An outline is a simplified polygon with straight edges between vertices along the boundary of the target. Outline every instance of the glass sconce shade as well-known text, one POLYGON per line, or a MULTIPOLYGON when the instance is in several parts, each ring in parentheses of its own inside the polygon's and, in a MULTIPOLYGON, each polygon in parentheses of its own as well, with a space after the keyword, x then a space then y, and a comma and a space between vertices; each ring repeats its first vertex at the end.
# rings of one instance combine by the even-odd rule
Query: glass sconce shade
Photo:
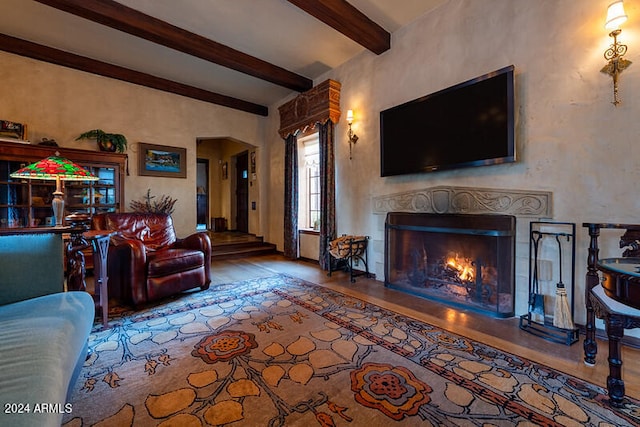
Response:
POLYGON ((627 20, 627 16, 624 10, 623 0, 619 0, 610 4, 608 8, 606 21, 605 26, 606 29, 611 31, 619 28, 627 20))
POLYGON ((347 112, 346 119, 348 124, 352 124, 353 122, 353 111, 351 110, 347 110, 347 112))

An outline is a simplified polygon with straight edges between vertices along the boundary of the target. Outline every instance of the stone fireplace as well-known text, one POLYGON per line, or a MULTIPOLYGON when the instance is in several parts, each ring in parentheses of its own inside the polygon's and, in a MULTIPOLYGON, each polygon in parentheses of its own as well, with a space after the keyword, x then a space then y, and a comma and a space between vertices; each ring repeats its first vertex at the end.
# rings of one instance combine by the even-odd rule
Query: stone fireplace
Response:
MULTIPOLYGON (((512 312, 518 315, 526 312, 528 302, 529 244, 529 222, 553 218, 552 193, 545 191, 445 186, 437 186, 374 197, 372 209, 378 223, 370 248, 370 258, 376 274, 395 287, 404 275, 404 281, 416 282, 425 271, 419 272, 420 268, 434 268, 428 259, 441 258, 453 251, 454 265, 445 266, 437 275, 450 277, 454 270, 474 270, 480 263, 480 277, 455 279, 446 286, 447 291, 458 296, 462 294, 477 310, 501 317, 506 317, 512 312), (485 255, 479 256, 486 249, 505 251, 504 236, 487 236, 487 243, 478 243, 481 249, 476 249, 470 254, 465 254, 461 251, 443 249, 439 246, 431 247, 427 245, 444 236, 451 235, 460 238, 462 249, 479 239, 478 235, 463 227, 464 233, 436 232, 430 229, 418 231, 418 241, 413 241, 407 236, 416 225, 403 228, 396 224, 392 224, 397 233, 393 258, 397 260, 401 252, 410 253, 401 261, 401 268, 405 269, 413 266, 414 271, 408 279, 407 274, 390 268, 387 264, 389 257, 387 250, 387 217, 389 213, 414 214, 426 214, 445 217, 450 214, 458 214, 474 216, 509 216, 515 220, 515 230, 509 239, 513 239, 511 268, 501 268, 500 277, 511 276, 511 296, 503 288, 506 279, 501 278, 499 284, 495 283, 485 255), (435 253, 424 258, 423 250, 435 253), (496 299, 498 294, 503 294, 500 301, 496 299), (503 300, 511 301, 511 305, 503 300)), ((434 290, 421 289, 418 293, 415 286, 404 282, 403 286, 414 287, 407 292, 427 298, 435 298, 455 307, 456 301, 450 301, 449 294, 432 296, 423 294, 434 290)), ((476 228, 486 234, 503 234, 508 232, 500 227, 482 227, 476 228)))
POLYGON ((462 308, 467 308, 497 317, 513 317, 514 310, 515 279, 514 275, 515 245, 515 216, 500 215, 432 214, 425 213, 389 213, 386 220, 385 257, 385 286, 420 296, 444 302, 462 308))

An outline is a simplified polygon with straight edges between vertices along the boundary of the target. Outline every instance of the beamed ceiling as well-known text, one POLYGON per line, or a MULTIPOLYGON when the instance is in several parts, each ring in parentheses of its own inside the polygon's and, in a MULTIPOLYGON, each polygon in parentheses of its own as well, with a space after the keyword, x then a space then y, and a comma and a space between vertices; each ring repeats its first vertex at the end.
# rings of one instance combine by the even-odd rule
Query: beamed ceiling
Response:
POLYGON ((0 0, 0 50, 116 79, 263 116, 269 115, 268 106, 287 96, 292 91, 302 92, 311 88, 315 78, 366 50, 365 54, 380 55, 393 48, 393 32, 448 0, 244 0, 51 0, 0 0))

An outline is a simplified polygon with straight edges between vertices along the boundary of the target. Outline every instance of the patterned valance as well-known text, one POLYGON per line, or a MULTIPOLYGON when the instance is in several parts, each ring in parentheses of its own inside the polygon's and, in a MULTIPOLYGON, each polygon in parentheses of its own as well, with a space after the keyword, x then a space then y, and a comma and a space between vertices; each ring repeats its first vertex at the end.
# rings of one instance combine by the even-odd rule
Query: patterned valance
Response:
POLYGON ((280 117, 280 125, 279 134, 284 140, 289 134, 294 134, 298 131, 305 131, 308 127, 314 127, 318 123, 324 124, 330 119, 334 124, 339 121, 340 115, 340 95, 341 83, 333 80, 328 80, 320 84, 305 92, 300 94, 295 98, 279 107, 280 117))

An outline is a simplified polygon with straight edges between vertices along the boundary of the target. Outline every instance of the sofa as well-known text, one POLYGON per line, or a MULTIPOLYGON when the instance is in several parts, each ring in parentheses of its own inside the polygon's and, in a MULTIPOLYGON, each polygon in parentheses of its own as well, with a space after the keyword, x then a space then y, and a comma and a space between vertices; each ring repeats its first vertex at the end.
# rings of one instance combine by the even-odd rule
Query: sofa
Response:
POLYGON ((104 213, 92 216, 92 229, 113 231, 108 254, 108 282, 109 296, 137 306, 195 288, 206 290, 210 286, 211 242, 207 232, 194 233, 184 238, 177 238, 171 215, 156 213, 104 213))
POLYGON ((87 355, 87 342, 94 320, 95 311, 93 299, 87 292, 64 292, 63 245, 61 234, 38 233, 34 234, 0 234, 0 401, 2 405, 0 413, 0 425, 15 426, 60 426, 64 412, 71 412, 73 408, 69 398, 87 355))

